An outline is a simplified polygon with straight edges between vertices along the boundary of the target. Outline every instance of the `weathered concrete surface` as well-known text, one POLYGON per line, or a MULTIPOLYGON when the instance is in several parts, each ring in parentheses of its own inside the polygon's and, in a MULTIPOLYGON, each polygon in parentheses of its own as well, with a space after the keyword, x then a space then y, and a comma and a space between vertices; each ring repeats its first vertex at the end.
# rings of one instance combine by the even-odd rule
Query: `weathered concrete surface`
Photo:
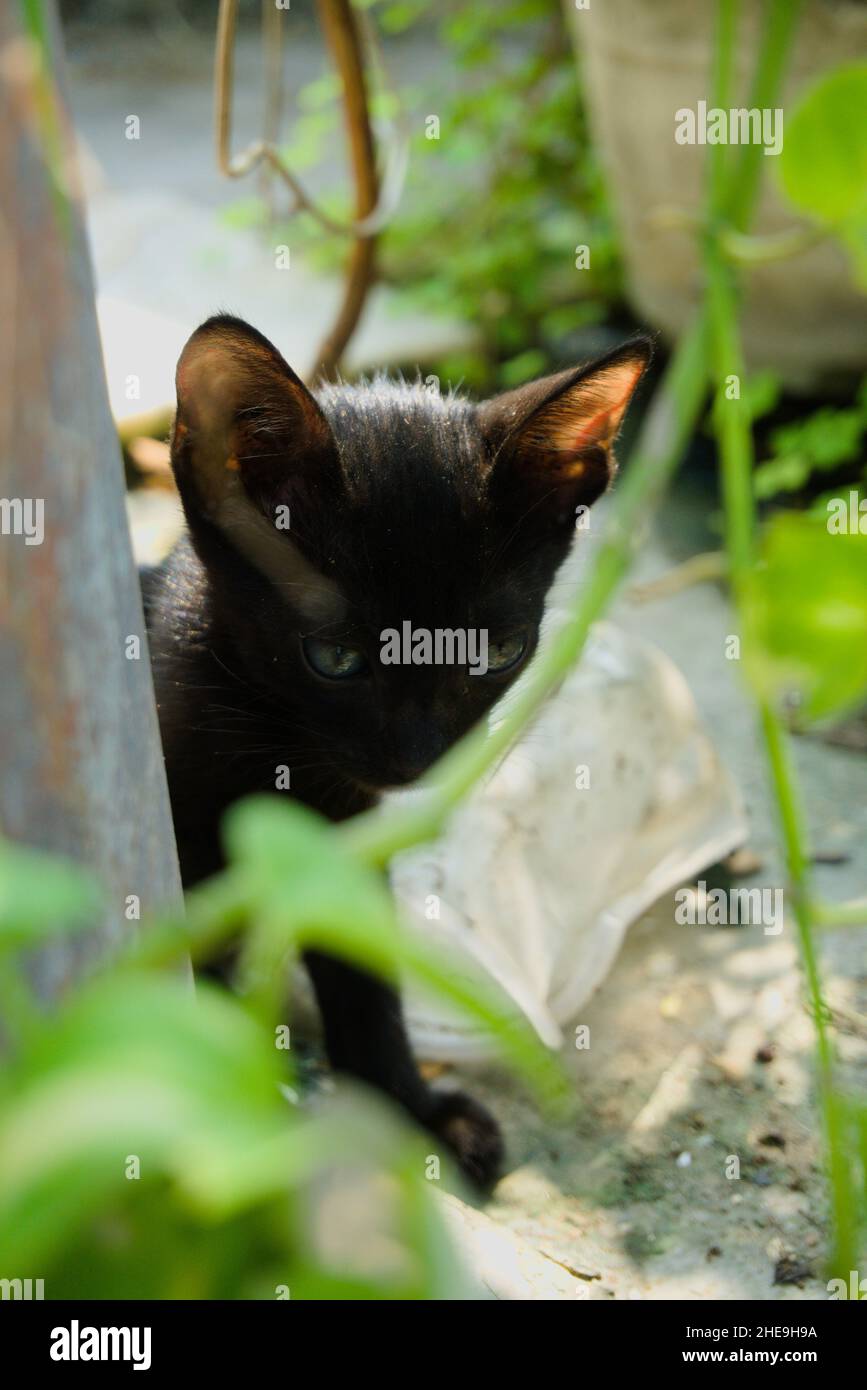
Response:
POLYGON ((544 1255, 506 1226, 493 1220, 484 1212, 465 1204, 452 1194, 444 1193, 441 1198, 441 1205, 448 1229, 458 1254, 479 1297, 507 1301, 578 1301, 586 1297, 586 1286, 579 1271, 569 1269, 552 1257, 544 1255))
MULTIPOLYGON (((142 917, 180 899, 180 886, 154 703, 141 602, 125 521, 123 468, 106 394, 93 302, 93 287, 72 170, 59 150, 60 176, 73 195, 66 205, 53 189, 43 154, 45 136, 33 79, 33 57, 22 36, 18 6, 0 16, 0 205, 0 304, 4 305, 0 350, 0 494, 11 507, 42 507, 42 526, 24 535, 11 510, 0 537, 0 830, 15 840, 70 856, 96 870, 106 892, 100 921, 82 949, 98 953, 131 930, 127 899, 137 896, 142 917)), ((72 963, 72 948, 56 945, 38 963, 39 981, 47 993, 62 987, 72 963)))
MULTIPOLYGON (((590 1027, 590 1048, 567 1059, 581 1109, 573 1124, 552 1127, 510 1081, 497 1073, 466 1079, 504 1121, 511 1167, 487 1212, 544 1253, 581 1272, 589 1298, 821 1299, 827 1296, 823 1268, 826 1201, 812 1084, 812 1027, 804 1009, 796 939, 790 919, 779 936, 765 934, 761 927, 678 926, 669 898, 632 929, 621 957, 578 1022, 590 1027), (780 1259, 790 1271, 809 1270, 797 1283, 774 1283, 780 1259), (740 1179, 726 1177, 732 1155, 740 1161, 740 1179)), ((612 619, 658 643, 683 669, 726 764, 744 791, 752 826, 750 842, 763 867, 736 886, 775 887, 785 884, 760 741, 736 664, 724 657, 724 639, 734 628, 728 604, 716 585, 704 585, 649 605, 635 605, 623 593, 612 619)), ((795 742, 815 850, 838 852, 844 861, 816 867, 817 887, 832 901, 861 896, 867 888, 867 765, 864 757, 809 738, 795 742)), ((823 934, 822 959, 828 1000, 853 1013, 834 1030, 843 1080, 862 1096, 867 1088, 867 945, 864 931, 845 929, 823 934)), ((686 557, 718 544, 706 525, 717 507, 710 479, 686 477, 660 514, 633 579, 650 579, 686 557)))

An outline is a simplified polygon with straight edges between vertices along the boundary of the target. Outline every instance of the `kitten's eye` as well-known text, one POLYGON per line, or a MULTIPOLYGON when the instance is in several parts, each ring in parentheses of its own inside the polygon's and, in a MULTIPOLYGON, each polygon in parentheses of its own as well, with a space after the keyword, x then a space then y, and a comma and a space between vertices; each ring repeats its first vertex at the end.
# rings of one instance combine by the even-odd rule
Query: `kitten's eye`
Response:
POLYGON ((347 679, 358 675, 367 669, 366 659, 360 651, 342 644, 313 637, 303 638, 302 646, 305 657, 314 672, 328 679, 337 680, 347 679))
POLYGON ((494 640, 489 638, 488 647, 488 668, 489 672, 501 673, 518 664, 527 649, 528 642, 526 634, 520 633, 494 640))

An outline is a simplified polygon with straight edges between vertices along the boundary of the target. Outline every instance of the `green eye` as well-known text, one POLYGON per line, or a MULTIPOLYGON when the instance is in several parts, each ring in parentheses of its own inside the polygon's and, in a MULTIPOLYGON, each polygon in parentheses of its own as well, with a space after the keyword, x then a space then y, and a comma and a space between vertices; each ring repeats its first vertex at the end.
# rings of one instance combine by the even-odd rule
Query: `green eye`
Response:
POLYGON ((367 669, 367 663, 363 654, 358 650, 339 643, 310 637, 302 640, 302 646, 306 660, 314 672, 325 678, 335 680, 347 679, 358 675, 367 669))
POLYGON ((527 649, 527 635, 520 633, 497 639, 489 639, 488 646, 488 671, 498 673, 505 671, 518 664, 527 649))

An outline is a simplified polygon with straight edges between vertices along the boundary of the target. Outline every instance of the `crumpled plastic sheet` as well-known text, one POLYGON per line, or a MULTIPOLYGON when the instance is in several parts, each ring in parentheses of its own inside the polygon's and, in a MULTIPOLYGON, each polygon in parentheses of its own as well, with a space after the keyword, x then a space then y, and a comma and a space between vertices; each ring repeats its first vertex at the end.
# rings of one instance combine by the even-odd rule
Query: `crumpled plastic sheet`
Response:
MULTIPOLYGON (((559 1049, 569 1026, 610 970, 627 930, 656 900, 742 844, 748 832, 739 795, 700 722, 693 698, 681 673, 659 649, 605 622, 593 628, 582 658, 518 744, 451 819, 439 842, 398 855, 391 866, 392 884, 404 922, 446 951, 455 974, 470 981, 480 973, 498 986, 506 1010, 524 1015, 547 1046, 559 1049)), ((475 1023, 410 986, 405 993, 406 1018, 416 1053, 427 1060, 479 1061, 497 1055, 496 1042, 475 1023)))

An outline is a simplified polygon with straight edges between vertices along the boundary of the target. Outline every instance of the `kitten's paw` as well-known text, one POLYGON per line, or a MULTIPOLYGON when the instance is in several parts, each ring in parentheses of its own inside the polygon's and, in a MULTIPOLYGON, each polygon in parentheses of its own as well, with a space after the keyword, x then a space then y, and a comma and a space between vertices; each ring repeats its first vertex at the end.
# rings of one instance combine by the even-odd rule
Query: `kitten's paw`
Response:
POLYGON ((427 1121, 428 1129, 449 1147, 461 1170, 474 1186, 482 1191, 491 1190, 500 1176, 504 1153, 503 1139, 497 1122, 482 1105, 463 1092, 434 1094, 432 1111, 427 1121))

